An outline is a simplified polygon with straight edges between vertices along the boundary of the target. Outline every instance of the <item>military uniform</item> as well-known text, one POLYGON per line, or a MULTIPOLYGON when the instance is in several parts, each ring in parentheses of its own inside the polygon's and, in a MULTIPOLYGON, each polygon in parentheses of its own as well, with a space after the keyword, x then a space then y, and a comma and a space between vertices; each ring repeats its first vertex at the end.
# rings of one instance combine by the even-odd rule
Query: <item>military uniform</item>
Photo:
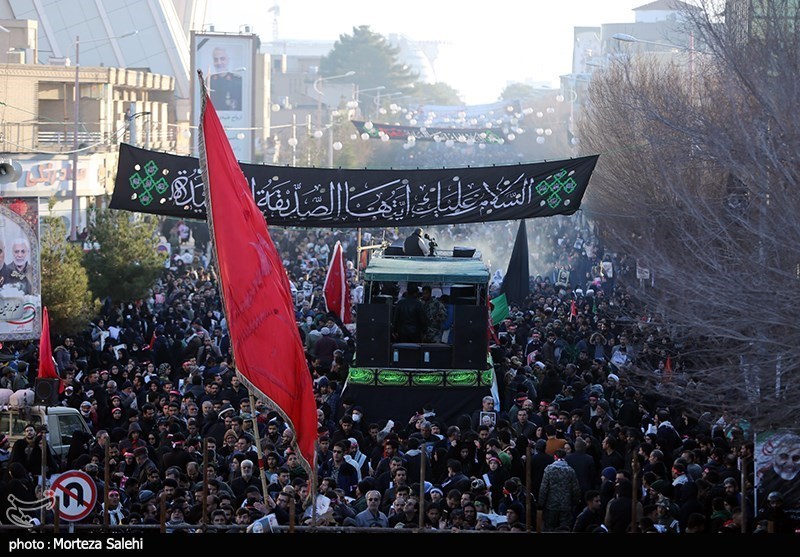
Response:
POLYGON ((447 310, 444 304, 438 298, 432 297, 428 301, 423 300, 425 313, 427 321, 427 325, 424 336, 424 342, 442 342, 442 325, 447 317, 447 310))
POLYGON ((216 74, 212 75, 210 79, 211 99, 217 110, 224 111, 238 111, 242 110, 242 78, 236 74, 228 72, 229 73, 216 74))

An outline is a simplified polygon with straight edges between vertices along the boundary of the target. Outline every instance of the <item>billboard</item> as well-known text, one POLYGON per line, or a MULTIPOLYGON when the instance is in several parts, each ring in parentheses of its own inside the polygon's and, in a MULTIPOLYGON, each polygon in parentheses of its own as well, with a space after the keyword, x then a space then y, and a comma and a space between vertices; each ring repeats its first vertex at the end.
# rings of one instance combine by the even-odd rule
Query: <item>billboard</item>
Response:
POLYGON ((14 199, 2 198, 0 202, 0 289, 0 341, 38 339, 41 331, 41 280, 39 256, 39 236, 38 203, 36 199, 14 199))
MULTIPOLYGON (((197 127, 200 113, 200 96, 197 70, 201 71, 209 91, 210 98, 217 112, 237 160, 250 163, 253 159, 255 107, 254 99, 257 41, 255 34, 192 33, 192 79, 191 83, 192 97, 192 124, 197 127)), ((197 152, 197 133, 194 139, 195 153, 197 152)))

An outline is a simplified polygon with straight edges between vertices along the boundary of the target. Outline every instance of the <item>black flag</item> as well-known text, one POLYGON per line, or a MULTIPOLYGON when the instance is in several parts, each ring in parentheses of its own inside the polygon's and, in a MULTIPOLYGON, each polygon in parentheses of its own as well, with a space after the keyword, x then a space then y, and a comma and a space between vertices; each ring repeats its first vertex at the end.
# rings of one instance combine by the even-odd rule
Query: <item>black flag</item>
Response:
POLYGON ((529 271, 529 254, 525 220, 521 219, 516 238, 505 276, 502 283, 501 292, 505 294, 509 305, 516 304, 522 304, 530 292, 529 271))

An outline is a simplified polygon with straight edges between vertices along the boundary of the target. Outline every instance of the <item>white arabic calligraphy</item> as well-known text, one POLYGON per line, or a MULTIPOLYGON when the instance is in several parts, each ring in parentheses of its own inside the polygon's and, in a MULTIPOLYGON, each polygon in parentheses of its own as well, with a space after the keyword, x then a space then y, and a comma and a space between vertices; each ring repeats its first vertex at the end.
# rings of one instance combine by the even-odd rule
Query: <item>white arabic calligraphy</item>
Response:
MULTIPOLYGON (((467 215, 486 216, 493 212, 528 206, 539 207, 549 205, 551 209, 558 206, 577 185, 572 177, 576 170, 562 168, 544 177, 527 173, 522 165, 518 173, 510 175, 488 173, 493 182, 477 178, 462 179, 458 174, 431 183, 415 182, 407 178, 397 178, 381 183, 354 183, 347 180, 307 184, 292 178, 270 177, 263 186, 258 187, 256 176, 249 177, 251 192, 258 208, 270 218, 324 221, 359 221, 380 220, 397 221, 425 217, 442 217, 455 218, 467 215), (571 188, 564 192, 566 183, 571 188)), ((199 214, 204 211, 205 205, 201 173, 197 170, 193 172, 185 171, 170 184, 170 200, 179 208, 199 214)))

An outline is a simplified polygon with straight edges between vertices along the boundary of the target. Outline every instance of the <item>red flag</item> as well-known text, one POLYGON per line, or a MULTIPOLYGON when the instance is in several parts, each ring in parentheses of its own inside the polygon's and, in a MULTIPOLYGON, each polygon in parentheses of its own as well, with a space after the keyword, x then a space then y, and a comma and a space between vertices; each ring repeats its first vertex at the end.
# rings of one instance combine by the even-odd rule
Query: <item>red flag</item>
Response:
POLYGON ((344 324, 352 323, 350 300, 350 294, 347 282, 343 253, 340 242, 336 241, 332 256, 330 260, 323 291, 327 310, 336 314, 344 324))
POLYGON ((203 89, 199 145, 200 161, 205 187, 208 220, 219 273, 220 288, 229 330, 236 369, 246 386, 268 406, 278 412, 292 429, 302 465, 311 473, 314 465, 317 417, 311 377, 295 320, 289 281, 281 259, 270 237, 265 219, 254 200, 211 101, 203 89))
POLYGON ((59 392, 64 392, 64 387, 63 382, 57 372, 56 369, 50 337, 49 317, 47 308, 43 305, 42 310, 42 327, 39 346, 39 364, 37 378, 59 379, 59 392))
POLYGON ((577 305, 574 299, 571 303, 570 314, 570 321, 573 321, 576 316, 577 318, 577 305))
POLYGON ((664 382, 670 382, 671 378, 673 372, 672 365, 671 355, 668 355, 665 363, 664 370, 664 382))

